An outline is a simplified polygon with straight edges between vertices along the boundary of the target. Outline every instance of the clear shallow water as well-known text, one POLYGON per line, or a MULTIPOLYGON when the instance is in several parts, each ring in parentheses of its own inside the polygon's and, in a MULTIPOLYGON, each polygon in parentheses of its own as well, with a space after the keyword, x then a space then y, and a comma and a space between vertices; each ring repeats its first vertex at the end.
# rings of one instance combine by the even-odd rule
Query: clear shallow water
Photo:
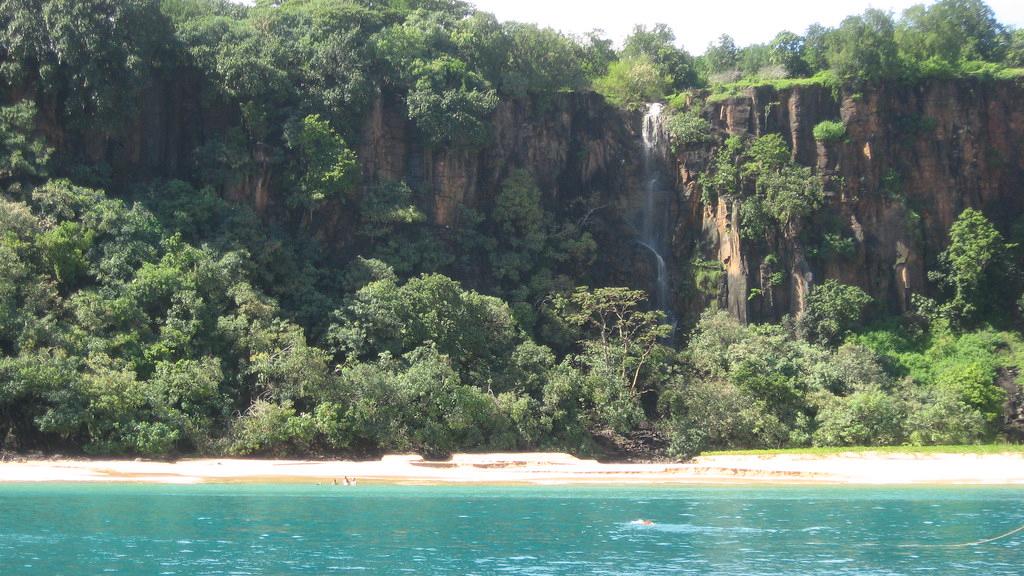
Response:
POLYGON ((935 574, 1018 575, 1024 570, 1024 534, 972 548, 900 548, 899 544, 943 544, 972 541, 1006 532, 1024 523, 1024 490, 1005 488, 637 488, 434 487, 228 486, 0 485, 0 574, 126 574, 130 575, 187 574, 548 574, 857 575, 935 574), (655 520, 653 527, 629 524, 637 517, 655 520))

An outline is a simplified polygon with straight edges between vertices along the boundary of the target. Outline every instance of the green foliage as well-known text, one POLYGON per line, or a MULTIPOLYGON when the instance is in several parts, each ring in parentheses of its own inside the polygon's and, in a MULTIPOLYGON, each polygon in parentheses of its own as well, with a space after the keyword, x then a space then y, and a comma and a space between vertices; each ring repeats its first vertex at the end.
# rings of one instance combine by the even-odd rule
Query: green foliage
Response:
POLYGON ((295 152, 299 162, 294 171, 301 175, 296 187, 296 193, 291 200, 294 204, 310 209, 327 200, 342 200, 354 187, 358 171, 358 163, 354 152, 347 147, 343 139, 332 129, 328 123, 317 115, 311 115, 304 118, 301 123, 285 133, 288 147, 295 152))
POLYGON ((977 444, 987 439, 986 423, 983 415, 978 411, 948 395, 942 394, 932 394, 914 403, 906 424, 910 444, 917 445, 977 444))
POLYGON ((608 72, 605 76, 594 81, 594 89, 601 94, 611 103, 624 108, 640 108, 644 103, 662 100, 671 90, 671 78, 657 66, 649 55, 643 54, 634 57, 621 59, 609 65, 608 72))
POLYGON ((665 128, 671 139, 674 150, 708 142, 712 140, 711 125, 703 116, 700 106, 695 106, 679 112, 675 112, 670 115, 665 122, 665 128))
POLYGON ((659 410, 667 416, 663 426, 669 439, 669 453, 678 458, 690 458, 705 451, 739 446, 767 448, 785 445, 788 434, 786 426, 771 414, 764 402, 746 394, 731 384, 708 380, 694 380, 686 383, 675 383, 659 398, 659 410))
POLYGON ((802 336, 810 341, 826 345, 835 344, 850 331, 858 327, 862 319, 865 309, 872 301, 871 297, 858 287, 842 284, 834 280, 829 279, 813 288, 807 297, 805 312, 797 319, 797 329, 802 336))
POLYGON ((710 203, 718 197, 737 195, 741 189, 741 174, 739 165, 741 156, 744 150, 744 142, 737 136, 730 136, 716 152, 713 161, 714 170, 701 176, 700 181, 703 191, 703 198, 706 203, 710 203))
POLYGON ((759 197, 756 196, 745 199, 740 205, 740 237, 747 240, 763 240, 771 229, 773 223, 771 215, 767 211, 763 199, 759 197))
POLYGON ((907 9, 899 25, 896 36, 902 58, 907 61, 919 63, 936 60, 953 64, 973 60, 1000 62, 1006 56, 1007 36, 1005 30, 995 19, 992 9, 981 0, 940 0, 929 6, 917 5, 907 9))
POLYGON ((1024 67, 1024 29, 1019 28, 1012 31, 1005 61, 1008 66, 1017 68, 1024 67))
POLYGON ((816 140, 822 142, 838 142, 843 140, 846 135, 846 129, 844 124, 840 121, 825 120, 814 126, 813 133, 816 140))
POLYGON ((822 236, 821 253, 822 257, 827 260, 844 259, 850 258, 855 254, 856 246, 854 239, 835 232, 827 232, 822 236))
POLYGON ((936 382, 939 393, 947 395, 980 412, 987 422, 994 422, 1001 412, 1006 398, 1005 392, 996 383, 996 370, 994 365, 979 361, 974 361, 952 366, 937 375, 936 382))
POLYGON ((230 453, 240 455, 285 455, 291 453, 307 451, 315 433, 315 423, 309 414, 298 415, 289 402, 281 405, 258 399, 235 424, 229 449, 230 453))
POLYGON ((713 169, 700 177, 705 202, 709 203, 719 196, 748 196, 740 202, 741 236, 748 239, 764 239, 772 221, 789 232, 822 206, 824 193, 822 180, 809 168, 793 163, 790 151, 779 134, 768 134, 747 143, 737 136, 731 136, 716 152, 712 163, 713 169))
POLYGON ((802 77, 811 75, 812 64, 808 62, 808 44, 807 39, 788 31, 783 31, 778 33, 769 44, 773 63, 783 66, 788 77, 802 77))
POLYGON ((398 357, 432 342, 438 352, 450 358, 461 380, 498 392, 521 386, 512 356, 523 337, 508 305, 499 299, 464 290, 457 282, 436 273, 414 278, 401 285, 389 278, 373 281, 357 291, 349 305, 335 314, 337 322, 330 328, 329 335, 338 353, 369 360, 384 351, 398 357))
POLYGON ((587 85, 588 76, 586 58, 594 60, 589 64, 599 70, 606 67, 608 63, 601 64, 600 59, 609 57, 588 53, 601 48, 600 39, 593 38, 597 43, 587 47, 548 28, 542 28, 529 24, 511 22, 501 25, 505 42, 496 42, 492 49, 500 50, 499 60, 501 64, 497 75, 500 79, 499 87, 502 93, 521 99, 529 94, 548 94, 581 89, 587 85))
POLYGON ((997 306, 1001 295, 1001 286, 1007 285, 1011 279, 1005 265, 1004 254, 1008 248, 1002 236, 980 211, 968 208, 961 213, 950 229, 948 247, 939 256, 940 270, 930 272, 928 277, 948 292, 950 298, 936 307, 936 312, 956 324, 971 323, 997 306))
POLYGON ((88 269, 88 263, 86 259, 86 252, 91 246, 93 242, 93 232, 83 230, 80 224, 73 222, 63 222, 55 228, 40 235, 38 239, 38 245, 45 261, 52 268, 54 276, 59 283, 67 289, 77 288, 77 283, 88 269))
POLYGON ((384 182, 368 188, 361 204, 361 233, 370 239, 383 241, 394 232, 396 228, 404 224, 413 224, 424 221, 426 217, 416 206, 413 201, 413 191, 403 182, 384 182))
POLYGON ((698 257, 694 257, 690 263, 694 286, 700 293, 708 297, 717 297, 720 292, 721 286, 721 280, 725 272, 722 263, 717 260, 708 260, 698 257))
POLYGON ((764 195, 765 211, 781 224, 789 225, 809 216, 822 206, 824 195, 823 186, 820 178, 807 167, 792 165, 775 172, 764 173, 758 180, 758 186, 764 195))
MULTIPOLYGON (((723 313, 706 312, 702 317, 691 339, 687 354, 698 375, 704 378, 727 381, 740 391, 763 403, 765 410, 775 418, 787 425, 787 431, 795 425, 798 415, 806 409, 804 394, 807 389, 809 364, 808 349, 792 339, 778 326, 765 325, 746 327, 740 325, 723 313)), ((785 434, 780 444, 785 442, 785 434)))
POLYGON ((767 134, 752 141, 747 152, 748 158, 742 168, 743 175, 756 177, 783 170, 790 162, 791 155, 787 146, 779 134, 767 134))
POLYGON ((348 364, 341 370, 339 385, 339 404, 346 407, 344 421, 354 446, 376 446, 384 450, 414 450, 429 457, 445 457, 456 449, 515 449, 524 437, 535 436, 545 429, 545 424, 526 412, 536 404, 527 397, 509 393, 493 397, 477 387, 463 384, 445 356, 440 355, 434 347, 426 345, 397 358, 385 353, 376 362, 348 364))
POLYGON ((710 43, 701 58, 701 62, 705 75, 711 77, 727 74, 737 68, 739 61, 739 50, 733 38, 727 34, 724 34, 718 38, 717 43, 710 43))
POLYGON ((813 441, 815 446, 883 446, 900 444, 903 440, 903 421, 906 417, 901 403, 898 399, 878 390, 857 392, 845 397, 831 398, 819 412, 816 418, 818 426, 813 435, 813 441))
POLYGON ((10 106, 0 107, 0 184, 10 184, 28 178, 37 178, 46 176, 46 166, 52 151, 35 132, 36 109, 33 103, 26 100, 10 106))
POLYGON ((1008 78, 1018 76, 1013 67, 1023 66, 1018 31, 1009 31, 995 20, 993 10, 981 0, 942 0, 928 6, 921 4, 910 7, 897 20, 889 13, 874 9, 846 18, 838 28, 827 28, 818 24, 810 26, 803 36, 786 31, 780 32, 770 43, 739 47, 727 34, 711 44, 699 60, 703 72, 714 85, 718 85, 719 98, 735 91, 728 86, 770 85, 780 89, 792 85, 790 79, 804 80, 821 73, 827 73, 845 82, 907 81, 923 78, 961 78, 965 77, 1008 78))
POLYGON ((855 337, 855 341, 834 350, 796 340, 778 326, 742 326, 722 312, 703 315, 685 352, 693 376, 672 383, 658 400, 673 451, 684 456, 708 449, 767 447, 805 444, 811 441, 817 446, 888 445, 902 443, 971 443, 992 439, 994 417, 1006 396, 991 383, 995 373, 1020 361, 1020 337, 987 332, 957 338, 939 332, 927 339, 897 330, 880 330, 855 337))
POLYGON ((166 46, 171 33, 163 22, 156 3, 146 0, 50 0, 31 2, 20 0, 4 0, 0 5, 0 41, 5 56, 0 67, 0 78, 6 86, 25 86, 36 82, 40 91, 60 95, 55 112, 72 126, 81 126, 84 121, 94 119, 111 127, 118 126, 136 106, 143 85, 168 57, 166 46))
POLYGON ((529 171, 515 169, 503 181, 488 217, 475 224, 474 234, 464 238, 462 243, 464 252, 472 254, 482 250, 481 259, 489 265, 487 271, 497 293, 512 304, 517 320, 527 329, 535 328, 544 320, 533 303, 545 300, 550 294, 572 289, 572 278, 581 276, 595 258, 597 244, 578 222, 557 219, 551 209, 545 206, 544 194, 529 171))
POLYGON ((650 61, 657 70, 656 75, 667 78, 671 90, 678 91, 699 85, 697 75, 692 57, 686 52, 675 45, 675 35, 666 24, 656 24, 650 29, 638 24, 624 42, 621 57, 627 60, 637 59, 650 61))
POLYGON ((856 339, 883 355, 892 372, 903 377, 909 404, 908 417, 908 436, 913 443, 974 443, 990 440, 995 433, 1006 397, 1005 392, 996 382, 999 377, 1018 366, 1021 358, 1022 343, 1019 335, 988 329, 956 336, 937 322, 927 334, 915 336, 902 331, 870 332, 856 339))
POLYGON ((896 77, 899 73, 900 63, 895 36, 895 24, 890 14, 876 9, 869 9, 859 16, 851 16, 843 20, 842 24, 830 35, 827 56, 829 65, 839 77, 845 80, 876 82, 883 79, 896 77))
POLYGON ((620 288, 604 288, 590 289, 581 286, 570 297, 559 300, 558 307, 566 322, 579 327, 593 336, 583 342, 584 353, 583 360, 596 370, 609 370, 619 384, 627 387, 634 394, 640 393, 642 385, 640 380, 645 365, 657 351, 659 342, 670 335, 671 327, 664 323, 664 314, 660 311, 645 311, 640 308, 647 299, 645 292, 620 288))
MULTIPOLYGON (((496 107, 498 102, 496 93, 492 90, 468 89, 461 88, 440 90, 436 83, 427 78, 421 78, 410 92, 408 98, 409 115, 424 132, 428 140, 434 144, 451 144, 456 146, 477 147, 485 143, 491 134, 485 120, 496 107)), ((434 65, 435 70, 445 65, 434 65)))

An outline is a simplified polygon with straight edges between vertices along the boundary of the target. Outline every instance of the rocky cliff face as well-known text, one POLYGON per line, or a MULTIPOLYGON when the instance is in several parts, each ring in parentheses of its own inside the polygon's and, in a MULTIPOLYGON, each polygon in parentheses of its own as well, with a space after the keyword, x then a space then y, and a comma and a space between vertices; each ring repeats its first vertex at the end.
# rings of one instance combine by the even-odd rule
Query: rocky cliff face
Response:
POLYGON ((610 106, 594 93, 562 94, 541 101, 528 99, 501 102, 492 119, 490 145, 473 151, 428 146, 418 137, 401 100, 382 98, 376 102, 364 128, 359 153, 365 182, 405 180, 418 194, 421 205, 434 225, 443 228, 458 226, 461 206, 487 211, 506 177, 516 168, 530 171, 542 192, 546 210, 584 224, 601 246, 592 280, 650 289, 655 273, 646 254, 636 245, 642 201, 640 115, 625 113, 610 106))
POLYGON ((594 193, 610 199, 619 196, 619 188, 628 174, 623 169, 636 157, 628 120, 593 94, 563 94, 542 103, 526 100, 502 101, 492 118, 492 143, 481 150, 467 150, 428 146, 419 139, 401 101, 384 97, 377 100, 363 130, 359 154, 365 181, 402 180, 429 198, 429 211, 435 224, 445 226, 457 224, 459 206, 486 207, 510 172, 516 169, 528 169, 544 193, 544 199, 554 210, 594 193))
POLYGON ((736 202, 726 198, 709 207, 700 205, 696 176, 705 169, 715 144, 682 151, 678 156, 681 201, 690 203, 689 217, 680 220, 675 249, 678 265, 694 248, 719 259, 725 270, 720 300, 738 319, 776 319, 786 313, 799 313, 810 286, 829 277, 859 286, 894 312, 905 310, 911 293, 927 291, 926 272, 944 247, 949 227, 962 210, 970 206, 983 211, 1006 233, 1024 211, 1024 107, 1020 107, 1024 87, 1011 82, 971 81, 944 82, 936 81, 913 87, 884 87, 873 91, 832 93, 828 88, 813 86, 779 90, 757 87, 740 96, 709 105, 704 112, 720 135, 780 133, 789 142, 795 161, 815 168, 826 179, 826 205, 817 221, 827 220, 855 244, 851 255, 811 258, 801 234, 779 234, 764 247, 746 243, 737 235, 736 202), (815 142, 812 128, 823 120, 843 120, 848 134, 842 142, 815 142), (787 268, 783 286, 765 286, 764 251, 769 251, 787 268), (703 230, 703 243, 682 232, 688 228, 703 230), (764 296, 747 301, 750 288, 762 289, 764 296))
MULTIPOLYGON (((762 87, 704 107, 720 142, 728 135, 780 133, 789 143, 795 161, 815 168, 826 180, 827 199, 820 218, 855 242, 852 253, 827 256, 800 231, 776 234, 767 244, 746 242, 739 233, 739 199, 719 198, 710 206, 702 202, 698 175, 706 170, 718 143, 684 149, 666 159, 675 175, 669 213, 671 254, 667 256, 672 308, 689 319, 713 299, 744 321, 772 320, 800 311, 810 287, 828 277, 861 287, 895 313, 908 307, 911 293, 927 291, 926 271, 943 248, 950 225, 965 207, 979 208, 1006 233, 1024 212, 1024 87, 1012 81, 931 81, 913 87, 889 86, 852 93, 812 85, 782 90, 762 87), (719 289, 696 290, 692 263, 695 258, 722 263, 719 289), (842 142, 815 142, 813 127, 823 120, 842 120, 848 134, 842 142)), ((641 114, 620 112, 592 93, 502 102, 492 118, 492 143, 473 151, 427 146, 418 136, 400 99, 381 96, 374 104, 359 137, 358 152, 365 182, 405 180, 418 194, 422 207, 439 229, 459 225, 460 205, 487 210, 502 182, 513 169, 529 169, 543 192, 544 208, 583 223, 599 243, 599 256, 587 281, 652 289, 656 273, 649 254, 637 244, 644 199, 641 114)), ((115 184, 120 176, 188 177, 194 152, 211 134, 237 122, 236 114, 202 105, 200 79, 179 74, 145 92, 135 119, 115 133, 69 137, 42 105, 41 128, 60 150, 84 150, 85 160, 109 164, 115 184)), ((246 202, 265 215, 276 202, 273 167, 256 149, 247 172, 224 184, 224 196, 246 202)), ((344 241, 347 217, 342 213, 319 217, 325 241, 344 241)))
MULTIPOLYGON (((742 321, 775 320, 788 313, 799 313, 811 286, 828 278, 859 286, 895 313, 907 309, 912 292, 928 292, 926 271, 944 247, 949 227, 964 207, 980 208, 1006 233, 1024 209, 1024 87, 1011 82, 935 81, 912 87, 888 87, 862 92, 838 92, 816 85, 789 89, 751 88, 745 94, 705 106, 704 112, 719 136, 779 133, 789 142, 795 162, 814 167, 826 180, 826 204, 816 222, 824 221, 855 243, 852 253, 829 256, 807 242, 801 230, 777 234, 765 246, 745 241, 739 234, 739 199, 719 198, 711 206, 702 203, 698 176, 707 169, 717 143, 682 150, 671 159, 677 171, 670 217, 673 227, 669 273, 675 310, 690 318, 712 298, 742 321), (717 297, 695 291, 691 262, 696 257, 721 262, 723 272, 717 297), (813 128, 823 120, 842 120, 848 132, 843 142, 816 142, 813 128), (762 295, 748 298, 755 287, 762 295)), ((530 170, 544 191, 547 207, 557 211, 587 205, 592 230, 602 247, 594 276, 602 281, 650 289, 655 273, 646 254, 636 244, 642 203, 640 115, 617 112, 593 94, 562 95, 542 107, 530 101, 503 102, 493 118, 493 144, 478 152, 430 149, 418 144, 400 102, 379 101, 366 125, 360 157, 370 179, 405 179, 429 199, 431 215, 438 226, 457 225, 458 206, 486 207, 509 172, 517 167, 530 170)))

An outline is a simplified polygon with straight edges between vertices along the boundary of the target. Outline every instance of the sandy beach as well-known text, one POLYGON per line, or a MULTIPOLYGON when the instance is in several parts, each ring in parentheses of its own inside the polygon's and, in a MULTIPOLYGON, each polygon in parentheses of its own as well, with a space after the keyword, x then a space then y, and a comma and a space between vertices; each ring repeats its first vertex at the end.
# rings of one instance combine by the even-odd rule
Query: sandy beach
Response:
POLYGON ((215 483, 258 483, 277 482, 345 484, 347 478, 355 483, 428 484, 516 484, 531 485, 590 484, 713 484, 758 483, 897 485, 911 484, 988 485, 1024 484, 1024 454, 916 454, 852 452, 832 455, 790 454, 760 455, 717 455, 700 457, 688 463, 600 463, 559 453, 457 454, 445 462, 427 461, 415 455, 386 456, 378 461, 318 461, 226 459, 186 459, 173 462, 129 460, 29 460, 0 463, 0 482, 132 482, 182 484, 215 483))

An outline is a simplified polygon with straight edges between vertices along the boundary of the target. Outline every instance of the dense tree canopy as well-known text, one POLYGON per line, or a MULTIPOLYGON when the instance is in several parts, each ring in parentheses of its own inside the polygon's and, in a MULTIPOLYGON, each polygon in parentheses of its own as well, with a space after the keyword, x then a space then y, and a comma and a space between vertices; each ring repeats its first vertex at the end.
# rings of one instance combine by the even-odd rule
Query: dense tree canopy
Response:
MULTIPOLYGON (((999 436, 1004 388, 1020 369, 1024 343, 1000 310, 1020 296, 1016 245, 978 210, 965 209, 949 232, 948 247, 937 255, 928 299, 917 294, 915 315, 877 319, 866 292, 823 274, 822 259, 851 257, 852 243, 828 218, 830 175, 799 164, 787 140, 769 130, 726 138, 703 113, 701 89, 735 80, 801 78, 859 84, 1024 64, 1024 38, 996 23, 989 8, 977 0, 943 0, 896 17, 874 9, 846 19, 836 30, 814 25, 802 35, 782 31, 766 44, 742 47, 725 35, 694 59, 667 25, 637 26, 618 51, 599 32, 576 38, 529 24, 501 21, 458 0, 261 0, 249 5, 221 0, 0 0, 0 448, 159 456, 188 453, 253 455, 336 454, 359 456, 410 450, 440 458, 458 449, 549 450, 618 455, 641 446, 651 454, 684 457, 712 448, 987 441, 999 436), (742 325, 712 303, 697 320, 699 305, 676 331, 642 290, 601 284, 592 264, 601 256, 601 216, 618 208, 603 197, 567 197, 576 182, 559 182, 494 148, 518 145, 496 127, 495 116, 546 115, 575 142, 591 129, 561 117, 562 92, 594 92, 626 109, 671 98, 665 126, 677 151, 707 146, 709 164, 696 178, 705 206, 734 210, 753 283, 743 296, 778 323, 742 325), (425 192, 434 178, 418 156, 431 156, 433 166, 466 163, 468 174, 493 182, 474 202, 450 198, 448 218, 432 218, 440 200, 425 192), (371 132, 401 140, 410 165, 396 168, 364 145, 371 132), (785 319, 773 303, 801 274, 800 313, 785 319), (397 128, 380 119, 384 105, 400 110, 397 128), (794 249, 772 252, 782 238, 794 249)), ((695 293, 679 296, 700 305, 718 297, 723 263, 703 251, 686 264, 666 258, 670 276, 693 273, 695 293)), ((591 170, 591 155, 628 159, 629 152, 600 141, 567 162, 575 173, 591 170)), ((847 126, 833 119, 813 130, 822 147, 843 145, 847 126)))

